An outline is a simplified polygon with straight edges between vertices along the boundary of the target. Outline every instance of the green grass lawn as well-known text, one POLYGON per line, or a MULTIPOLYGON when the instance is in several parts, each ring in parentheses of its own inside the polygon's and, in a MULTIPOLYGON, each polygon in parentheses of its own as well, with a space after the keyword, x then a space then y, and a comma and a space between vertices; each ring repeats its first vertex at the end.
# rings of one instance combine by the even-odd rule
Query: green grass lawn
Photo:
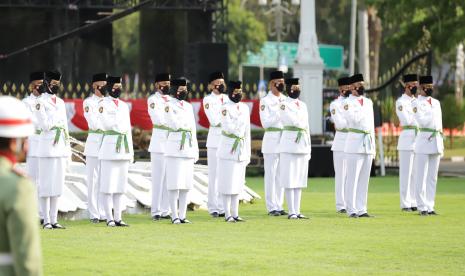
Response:
MULTIPOLYGON (((452 275, 465 274, 465 179, 440 178, 436 203, 438 216, 421 217, 414 213, 401 213, 399 205, 397 177, 378 178, 371 179, 368 204, 369 211, 375 218, 350 219, 335 212, 332 178, 309 179, 309 187, 302 195, 302 213, 312 218, 308 220, 291 221, 283 217, 270 217, 266 215, 264 200, 258 200, 255 204, 241 205, 239 214, 248 221, 244 223, 228 224, 221 219, 211 219, 205 211, 188 212, 188 218, 194 223, 190 225, 171 225, 168 221, 152 222, 148 216, 138 215, 125 216, 125 221, 132 225, 128 228, 107 228, 104 223, 92 225, 87 221, 63 221, 69 229, 62 231, 42 231, 45 275, 193 275, 202 274, 214 275, 247 274, 273 275, 363 274, 385 274, 452 275)), ((248 178, 248 184, 263 196, 263 178, 248 178)))

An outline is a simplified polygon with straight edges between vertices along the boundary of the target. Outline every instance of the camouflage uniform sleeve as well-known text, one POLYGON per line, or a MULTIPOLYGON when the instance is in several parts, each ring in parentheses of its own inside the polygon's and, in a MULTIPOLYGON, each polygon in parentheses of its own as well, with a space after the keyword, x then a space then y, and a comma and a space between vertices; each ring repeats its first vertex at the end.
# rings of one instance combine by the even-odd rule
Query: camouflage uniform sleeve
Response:
POLYGON ((7 229, 11 251, 14 261, 14 268, 16 275, 42 275, 42 263, 37 215, 38 213, 36 195, 34 186, 25 178, 21 178, 18 182, 16 195, 11 197, 10 207, 7 214, 7 229))

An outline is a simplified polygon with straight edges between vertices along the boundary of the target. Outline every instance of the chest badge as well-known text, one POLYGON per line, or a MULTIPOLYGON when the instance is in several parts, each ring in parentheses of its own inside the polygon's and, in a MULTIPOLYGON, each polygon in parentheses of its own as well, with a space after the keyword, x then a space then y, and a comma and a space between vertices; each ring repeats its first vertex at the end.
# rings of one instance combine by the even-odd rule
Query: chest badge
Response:
POLYGON ((336 111, 335 109, 332 109, 331 112, 333 115, 337 112, 336 111))
POLYGON ((227 112, 226 110, 223 110, 222 113, 223 116, 226 116, 227 112))
POLYGON ((263 111, 265 109, 265 105, 261 105, 260 109, 263 111))
POLYGON ((344 106, 344 110, 348 110, 349 108, 348 104, 345 104, 344 106))
POLYGON ((169 107, 167 105, 165 108, 165 112, 169 112, 169 107))
POLYGON ((155 103, 151 103, 150 106, 151 109, 154 109, 155 105, 155 103))
POLYGON ((103 107, 100 107, 99 110, 100 113, 103 113, 103 107))
POLYGON ((205 109, 209 109, 209 104, 207 104, 209 103, 205 104, 205 109))
POLYGON ((414 107, 413 110, 414 113, 417 113, 417 107, 414 107))
POLYGON ((35 105, 36 110, 40 110, 40 104, 36 104, 36 107, 35 105))
POLYGON ((404 108, 400 105, 398 108, 399 111, 402 111, 403 109, 404 108))
POLYGON ((89 107, 87 105, 85 108, 85 112, 88 113, 89 111, 89 107))
POLYGON ((280 106, 281 110, 285 110, 285 105, 282 105, 280 106))

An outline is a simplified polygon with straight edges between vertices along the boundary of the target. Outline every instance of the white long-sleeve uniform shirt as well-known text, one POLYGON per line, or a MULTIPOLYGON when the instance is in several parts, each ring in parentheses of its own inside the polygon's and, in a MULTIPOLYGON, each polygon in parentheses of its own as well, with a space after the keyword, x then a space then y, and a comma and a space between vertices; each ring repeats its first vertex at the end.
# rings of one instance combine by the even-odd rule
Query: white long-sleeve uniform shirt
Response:
POLYGON ((419 131, 415 141, 414 153, 433 154, 443 154, 444 150, 444 145, 442 133, 443 129, 442 120, 442 112, 440 102, 432 97, 428 97, 418 96, 418 100, 413 103, 413 111, 419 127, 419 131), (435 130, 436 132, 429 131, 431 130, 435 130), (428 131, 423 131, 427 129, 428 131))
POLYGON ((335 126, 336 132, 331 149, 333 151, 344 151, 345 144, 347 136, 347 121, 344 115, 344 108, 346 97, 340 96, 332 101, 330 105, 331 120, 332 120, 335 126))
POLYGON ((397 148, 399 150, 407 150, 412 151, 414 148, 417 131, 413 129, 418 127, 413 110, 413 105, 417 98, 408 96, 404 93, 396 102, 396 113, 399 119, 400 125, 403 129, 399 137, 397 148))
POLYGON ((280 112, 279 112, 281 103, 287 98, 283 95, 275 96, 270 90, 267 95, 260 100, 260 119, 262 126, 265 130, 265 133, 263 137, 262 144, 262 153, 279 153, 278 148, 281 137, 281 131, 266 131, 266 129, 272 128, 275 129, 282 129, 283 125, 281 121, 280 112))

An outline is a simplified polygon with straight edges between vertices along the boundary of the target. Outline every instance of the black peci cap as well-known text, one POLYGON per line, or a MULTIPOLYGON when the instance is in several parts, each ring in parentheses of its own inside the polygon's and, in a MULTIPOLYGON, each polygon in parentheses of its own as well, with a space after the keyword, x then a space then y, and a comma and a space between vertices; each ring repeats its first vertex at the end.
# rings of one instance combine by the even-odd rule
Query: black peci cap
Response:
POLYGON ((420 76, 419 81, 420 84, 433 84, 433 77, 429 75, 425 76, 420 76))
POLYGON ((118 83, 122 83, 122 78, 119 76, 108 76, 107 79, 106 79, 108 83, 116 84, 118 83))
POLYGON ((349 85, 351 84, 351 80, 350 77, 341 77, 343 78, 339 78, 338 81, 338 86, 349 85))
POLYGON ((157 74, 155 78, 155 82, 168 81, 172 80, 171 79, 171 75, 168 73, 160 73, 158 74, 157 74))
POLYGON ((171 80, 171 85, 174 86, 187 86, 187 80, 183 78, 178 78, 180 79, 175 79, 171 80))
POLYGON ((350 77, 350 84, 356 83, 359 82, 363 82, 364 80, 363 75, 361 74, 356 74, 350 77))
POLYGON ((270 73, 270 80, 279 79, 283 79, 284 77, 284 73, 281 71, 274 71, 270 73))
POLYGON ((230 91, 232 91, 236 89, 241 89, 242 85, 242 82, 240 81, 229 81, 228 85, 228 89, 229 87, 230 91))
POLYGON ((108 75, 107 73, 97 73, 92 76, 92 83, 99 81, 107 81, 108 75))
POLYGON ((407 74, 403 76, 402 79, 404 83, 418 81, 418 75, 416 74, 407 74))
POLYGON ((29 79, 29 83, 30 82, 38 80, 43 80, 44 78, 44 72, 42 71, 37 71, 39 72, 34 72, 30 73, 29 79))
POLYGON ((288 85, 299 85, 299 78, 287 78, 289 79, 285 79, 285 83, 288 85))
POLYGON ((61 76, 62 76, 60 72, 56 70, 52 70, 54 71, 50 71, 46 72, 46 77, 51 80, 55 80, 59 81, 61 80, 61 76))
POLYGON ((223 72, 219 71, 218 71, 211 73, 209 76, 209 82, 211 82, 217 79, 224 79, 224 75, 223 72))

